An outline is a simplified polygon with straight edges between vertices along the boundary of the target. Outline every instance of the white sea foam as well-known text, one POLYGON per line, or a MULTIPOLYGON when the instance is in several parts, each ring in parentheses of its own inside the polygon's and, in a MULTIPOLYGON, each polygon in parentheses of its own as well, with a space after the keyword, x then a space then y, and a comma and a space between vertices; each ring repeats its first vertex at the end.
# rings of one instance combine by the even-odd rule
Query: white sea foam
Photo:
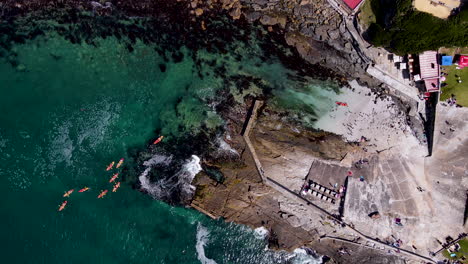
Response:
POLYGON ((106 139, 106 135, 108 135, 108 131, 112 124, 119 118, 119 113, 121 112, 121 108, 118 104, 105 103, 105 105, 98 105, 91 107, 85 112, 85 116, 79 116, 75 118, 77 122, 78 130, 77 145, 81 147, 84 141, 93 149, 94 149, 106 139))
POLYGON ((266 228, 262 226, 263 227, 261 227, 254 229, 254 236, 258 239, 262 240, 266 239, 267 235, 268 237, 269 232, 266 228))
POLYGON ((9 140, 3 139, 0 137, 0 153, 1 153, 3 148, 6 148, 8 141, 9 140))
POLYGON ((54 166, 60 163, 65 162, 67 166, 71 166, 73 161, 73 154, 86 152, 90 149, 96 149, 99 144, 103 143, 108 135, 108 130, 118 117, 120 110, 120 105, 104 102, 86 107, 86 111, 78 114, 73 114, 63 122, 61 117, 56 117, 51 133, 49 153, 49 164, 54 166), (72 135, 76 133, 76 140, 72 135))
POLYGON ((321 258, 320 256, 315 256, 308 254, 306 250, 301 248, 296 248, 291 255, 291 263, 298 264, 318 264, 322 263, 321 258))
POLYGON ((25 190, 29 188, 32 184, 31 178, 28 176, 31 176, 24 171, 25 170, 18 169, 16 170, 10 171, 8 174, 8 179, 10 183, 10 186, 18 190, 25 190))
POLYGON ((170 164, 172 160, 172 156, 166 156, 158 154, 156 154, 142 164, 146 167, 144 171, 140 174, 139 179, 142 188, 155 197, 158 198, 161 196, 161 191, 162 193, 161 187, 156 183, 151 183, 148 177, 147 176, 149 172, 155 165, 162 164, 168 165, 170 164))
POLYGON ((197 256, 201 263, 204 264, 217 264, 214 260, 207 258, 205 254, 205 246, 209 241, 209 233, 207 229, 202 225, 199 222, 197 226, 197 230, 196 239, 197 239, 196 246, 197 256))
POLYGON ((72 151, 73 153, 74 147, 73 142, 70 137, 70 130, 71 124, 70 120, 65 122, 61 123, 58 127, 54 129, 53 133, 53 137, 50 144, 49 155, 50 163, 54 166, 59 163, 64 162, 68 165, 71 165, 72 151))
POLYGON ((230 154, 235 154, 233 155, 239 156, 239 153, 228 144, 222 137, 218 137, 217 140, 217 142, 219 146, 220 150, 221 150, 230 154))
POLYGON ((167 157, 162 155, 156 154, 151 159, 146 161, 142 164, 147 167, 139 177, 141 187, 154 197, 158 199, 162 199, 169 198, 174 191, 179 191, 182 200, 191 198, 196 188, 190 184, 196 175, 202 170, 200 163, 200 158, 194 154, 190 159, 189 158, 177 173, 170 177, 160 179, 153 183, 147 178, 149 172, 155 165, 163 163, 167 166, 172 162, 172 156, 167 157))

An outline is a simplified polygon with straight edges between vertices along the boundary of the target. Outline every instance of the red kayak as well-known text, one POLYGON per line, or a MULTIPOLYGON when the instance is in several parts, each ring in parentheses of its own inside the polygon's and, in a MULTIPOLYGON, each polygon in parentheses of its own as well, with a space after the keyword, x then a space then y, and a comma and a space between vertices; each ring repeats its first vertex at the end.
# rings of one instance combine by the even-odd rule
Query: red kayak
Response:
POLYGON ((109 183, 113 183, 111 182, 115 181, 116 178, 117 180, 119 173, 117 173, 113 175, 109 181, 109 183))
POLYGON ((68 197, 72 194, 70 193, 73 193, 74 189, 72 189, 64 193, 63 197, 68 197))
POLYGON ((81 193, 86 191, 90 189, 89 187, 85 187, 79 190, 80 194, 81 193))
POLYGON ((342 106, 348 106, 348 104, 343 102, 336 102, 337 105, 342 106))
POLYGON ((67 201, 64 201, 59 207, 58 211, 62 211, 66 206, 67 205, 67 201))
POLYGON ((121 158, 118 163, 117 162, 116 168, 119 168, 123 163, 124 162, 124 158, 121 158))
POLYGON ((120 186, 120 182, 117 182, 113 187, 113 188, 112 192, 116 192, 117 190, 120 186))
POLYGON ((102 198, 107 194, 108 190, 105 190, 103 191, 99 194, 97 198, 100 199, 98 198, 102 198))
POLYGON ((111 162, 106 169, 106 171, 108 171, 112 169, 115 163, 116 162, 111 162))
POLYGON ((153 145, 160 143, 164 137, 165 136, 161 136, 153 142, 153 145))

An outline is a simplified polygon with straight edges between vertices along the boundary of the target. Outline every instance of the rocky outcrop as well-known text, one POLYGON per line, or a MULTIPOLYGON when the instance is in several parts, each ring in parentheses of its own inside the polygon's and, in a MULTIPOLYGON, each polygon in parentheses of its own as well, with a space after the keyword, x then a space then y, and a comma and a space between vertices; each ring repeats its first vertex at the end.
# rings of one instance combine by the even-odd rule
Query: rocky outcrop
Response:
MULTIPOLYGON (((319 64, 333 70, 342 75, 352 78, 360 78, 366 75, 364 70, 367 65, 360 57, 353 44, 353 38, 346 28, 346 24, 341 15, 332 8, 326 0, 313 1, 309 0, 214 0, 203 2, 195 0, 188 4, 190 8, 203 8, 210 10, 225 9, 233 19, 239 19, 242 14, 249 21, 253 23, 257 22, 267 26, 269 31, 275 30, 281 32, 288 44, 295 47, 300 55, 307 61, 313 64, 319 64)), ((371 81, 365 77, 366 81, 371 81)))
POLYGON ((361 58, 354 46, 352 37, 342 16, 331 7, 327 0, 211 0, 203 1, 199 0, 155 1, 148 0, 134 1, 117 1, 102 3, 95 1, 86 2, 75 0, 62 1, 58 2, 43 0, 32 0, 27 2, 17 3, 13 1, 5 3, 0 3, 2 9, 0 19, 8 20, 17 15, 44 9, 71 8, 91 11, 95 14, 102 15, 150 16, 159 15, 163 12, 172 13, 178 13, 180 22, 185 24, 195 22, 202 30, 210 30, 206 23, 206 19, 225 13, 237 20, 243 18, 252 23, 260 23, 267 26, 268 30, 282 35, 289 45, 294 46, 302 57, 307 61, 313 64, 317 64, 330 69, 343 76, 354 79, 356 78, 376 86, 380 84, 367 76, 364 69, 367 65, 361 58), (192 21, 185 21, 189 16, 192 21), (183 5, 187 9, 180 9, 183 5))
MULTIPOLYGON (((320 254, 333 257, 329 263, 404 263, 396 256, 390 256, 372 248, 368 248, 350 241, 354 240, 340 223, 297 200, 263 183, 251 154, 241 134, 244 120, 247 116, 252 101, 248 99, 245 104, 240 103, 224 109, 221 113, 226 121, 228 129, 226 140, 240 154, 236 158, 208 157, 204 160, 205 165, 219 169, 224 178, 221 182, 214 179, 204 172, 199 173, 193 182, 197 189, 192 206, 213 217, 220 217, 227 221, 246 225, 253 228, 264 227, 269 231, 268 239, 270 248, 291 250, 301 247, 312 248, 320 254), (344 241, 333 237, 345 237, 344 241)), ((268 102, 262 110, 251 133, 252 142, 257 150, 257 155, 261 156, 262 162, 269 160, 274 160, 275 165, 287 163, 296 167, 291 171, 302 170, 299 166, 315 157, 334 163, 339 162, 346 154, 356 149, 356 144, 344 142, 339 136, 324 132, 314 131, 303 128, 298 124, 286 120, 284 114, 269 107, 268 102), (286 153, 295 155, 293 161, 286 153)), ((273 177, 270 172, 269 177, 273 177)))

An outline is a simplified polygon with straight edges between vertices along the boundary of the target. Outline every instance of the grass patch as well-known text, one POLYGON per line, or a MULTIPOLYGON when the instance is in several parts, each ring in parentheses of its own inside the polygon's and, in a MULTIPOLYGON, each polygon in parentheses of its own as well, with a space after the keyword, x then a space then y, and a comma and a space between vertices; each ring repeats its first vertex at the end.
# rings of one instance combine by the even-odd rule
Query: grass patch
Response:
POLYGON ((463 8, 458 14, 447 19, 441 19, 426 13, 418 11, 413 8, 410 0, 383 1, 377 0, 368 0, 371 4, 372 8, 372 12, 376 14, 377 22, 370 25, 368 30, 365 35, 368 41, 377 46, 381 46, 387 48, 400 55, 407 54, 417 54, 427 50, 435 50, 441 47, 459 47, 466 46, 466 40, 468 37, 468 8, 463 8), (372 3, 377 2, 381 4, 372 4, 372 3))
POLYGON ((449 48, 443 47, 439 49, 439 53, 448 55, 450 56, 454 56, 456 54, 457 48, 453 47, 454 48, 449 48))
POLYGON ((463 54, 468 55, 468 47, 463 47, 465 48, 460 48, 460 54, 463 54))
POLYGON ((468 67, 461 69, 457 70, 455 65, 450 66, 442 66, 442 71, 447 72, 446 80, 447 86, 442 88, 442 93, 440 97, 441 101, 445 101, 450 98, 451 94, 455 95, 457 100, 457 104, 462 105, 460 106, 468 107, 468 67), (455 75, 458 75, 461 79, 463 83, 458 83, 455 75))
POLYGON ((365 0, 364 4, 361 6, 359 16, 359 20, 362 22, 360 23, 364 25, 367 27, 373 23, 376 23, 376 16, 373 11, 372 6, 372 1, 368 0, 365 0))
POLYGON ((465 239, 459 241, 458 244, 460 245, 460 249, 459 252, 453 252, 457 255, 454 257, 450 257, 450 252, 449 254, 448 250, 443 251, 443 256, 451 260, 458 260, 465 264, 468 264, 468 239, 465 238, 465 239), (461 260, 462 256, 466 258, 466 260, 461 260))

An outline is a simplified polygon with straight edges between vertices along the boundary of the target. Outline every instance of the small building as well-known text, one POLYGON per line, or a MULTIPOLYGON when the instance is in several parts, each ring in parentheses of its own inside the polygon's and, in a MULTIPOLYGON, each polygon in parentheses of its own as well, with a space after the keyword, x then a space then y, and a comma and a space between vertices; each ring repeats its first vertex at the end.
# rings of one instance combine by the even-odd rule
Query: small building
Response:
POLYGON ((439 86, 439 78, 431 78, 427 79, 424 79, 425 86, 427 91, 430 92, 437 92, 439 89, 438 84, 439 86))
POLYGON ((441 63, 442 66, 448 66, 452 65, 453 57, 451 56, 442 56, 441 63))
POLYGON ((343 0, 346 5, 353 10, 364 0, 343 0))
POLYGON ((425 85, 427 91, 431 92, 435 92, 439 91, 439 66, 437 58, 437 51, 427 51, 419 55, 419 59, 420 71, 421 79, 424 80, 425 85))

